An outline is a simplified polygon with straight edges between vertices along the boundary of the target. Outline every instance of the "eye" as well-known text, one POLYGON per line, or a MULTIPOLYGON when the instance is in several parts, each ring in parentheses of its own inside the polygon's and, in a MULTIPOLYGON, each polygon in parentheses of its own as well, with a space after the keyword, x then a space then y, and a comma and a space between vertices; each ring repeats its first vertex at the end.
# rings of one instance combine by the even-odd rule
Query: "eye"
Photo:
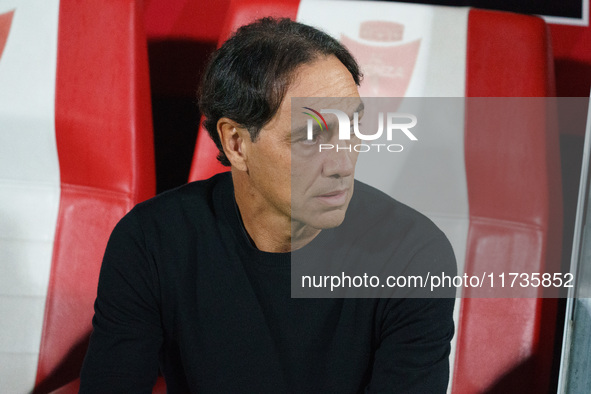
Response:
POLYGON ((306 137, 297 141, 304 145, 313 145, 317 144, 320 138, 320 133, 318 133, 314 132, 311 140, 306 137))
POLYGON ((316 145, 323 136, 321 130, 317 128, 313 128, 312 131, 312 135, 311 139, 309 139, 307 133, 302 133, 302 135, 296 138, 295 138, 294 142, 296 142, 303 145, 316 145))

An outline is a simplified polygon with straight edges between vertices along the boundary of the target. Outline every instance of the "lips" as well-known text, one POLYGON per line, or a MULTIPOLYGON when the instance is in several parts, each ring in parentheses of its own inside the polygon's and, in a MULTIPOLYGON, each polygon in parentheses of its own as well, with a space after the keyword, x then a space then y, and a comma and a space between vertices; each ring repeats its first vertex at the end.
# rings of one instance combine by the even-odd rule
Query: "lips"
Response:
POLYGON ((344 205, 346 202, 348 194, 348 189, 339 189, 341 190, 336 190, 325 193, 317 196, 317 199, 323 203, 330 206, 337 206, 344 205))

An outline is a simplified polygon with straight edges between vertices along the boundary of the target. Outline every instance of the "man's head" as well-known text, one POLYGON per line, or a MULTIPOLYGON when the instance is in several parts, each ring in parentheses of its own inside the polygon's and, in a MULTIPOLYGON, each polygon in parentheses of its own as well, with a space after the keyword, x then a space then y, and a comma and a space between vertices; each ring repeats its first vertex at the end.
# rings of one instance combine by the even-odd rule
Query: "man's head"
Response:
POLYGON ((298 66, 312 62, 317 58, 333 55, 348 69, 355 83, 359 86, 361 74, 357 63, 348 50, 334 38, 312 27, 286 19, 263 18, 251 24, 242 27, 215 52, 204 75, 201 87, 199 105, 201 111, 206 118, 204 126, 219 149, 218 161, 227 166, 231 165, 224 153, 217 129, 217 123, 220 118, 225 117, 232 119, 249 131, 252 141, 256 141, 261 128, 274 117, 294 76, 294 71, 298 66))
POLYGON ((361 77, 358 66, 351 54, 335 39, 311 27, 285 19, 279 20, 266 18, 241 28, 215 53, 204 77, 200 107, 207 119, 204 124, 220 151, 219 158, 222 163, 231 165, 236 199, 247 230, 259 248, 261 248, 256 232, 272 231, 266 237, 283 239, 278 243, 297 243, 297 239, 313 238, 320 229, 337 226, 342 222, 353 191, 353 178, 357 152, 317 152, 320 141, 340 144, 334 121, 322 136, 309 142, 292 132, 293 125, 300 129, 305 119, 296 115, 292 118, 291 97, 311 97, 310 105, 354 111, 359 101, 358 87, 361 77))

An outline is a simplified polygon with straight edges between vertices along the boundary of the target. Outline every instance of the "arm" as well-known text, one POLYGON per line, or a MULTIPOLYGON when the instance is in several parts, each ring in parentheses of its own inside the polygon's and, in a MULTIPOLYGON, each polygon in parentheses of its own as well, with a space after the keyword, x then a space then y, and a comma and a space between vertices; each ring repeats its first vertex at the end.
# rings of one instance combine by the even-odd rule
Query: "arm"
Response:
MULTIPOLYGON (((455 298, 393 298, 382 300, 382 313, 378 335, 379 344, 374 356, 374 362, 370 384, 366 388, 366 393, 446 393, 449 377, 449 364, 450 342, 454 334, 453 310, 455 298)), ((445 272, 450 275, 456 275, 456 264, 454 254, 448 241, 443 237, 429 243, 414 256, 409 267, 410 274, 445 272)), ((415 294, 425 297, 425 292, 415 294)))
POLYGON ((158 354, 163 341, 161 325, 157 275, 146 245, 140 226, 133 211, 119 222, 111 236, 105 252, 100 274, 91 339, 82 369, 80 393, 151 393, 158 374, 158 354))
POLYGON ((366 393, 446 393, 449 377, 449 361, 450 343, 454 330, 453 320, 451 316, 453 311, 454 299, 406 299, 389 301, 399 301, 396 307, 389 310, 384 320, 384 325, 379 346, 375 354, 371 380, 366 389, 366 393))

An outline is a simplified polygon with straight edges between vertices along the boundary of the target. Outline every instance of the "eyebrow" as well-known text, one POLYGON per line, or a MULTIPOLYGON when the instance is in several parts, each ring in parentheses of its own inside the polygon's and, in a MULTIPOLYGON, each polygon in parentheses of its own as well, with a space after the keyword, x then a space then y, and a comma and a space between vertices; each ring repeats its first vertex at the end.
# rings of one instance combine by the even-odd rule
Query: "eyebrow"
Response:
POLYGON ((292 131, 290 135, 290 139, 294 137, 292 136, 298 136, 296 135, 302 134, 307 132, 307 125, 306 125, 293 130, 292 131))

